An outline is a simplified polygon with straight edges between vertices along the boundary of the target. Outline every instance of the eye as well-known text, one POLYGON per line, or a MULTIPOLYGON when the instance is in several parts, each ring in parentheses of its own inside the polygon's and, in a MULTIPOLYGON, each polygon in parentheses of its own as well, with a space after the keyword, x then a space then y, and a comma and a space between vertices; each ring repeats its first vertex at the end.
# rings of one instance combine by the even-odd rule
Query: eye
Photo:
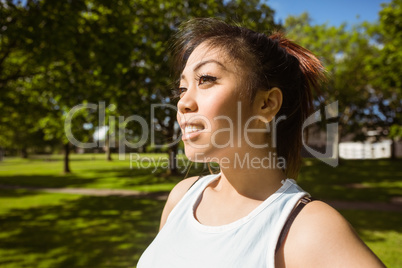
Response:
POLYGON ((183 87, 179 87, 176 91, 176 96, 180 98, 182 98, 184 94, 187 90, 187 88, 183 87))
POLYGON ((199 85, 205 84, 208 83, 212 83, 216 81, 217 79, 216 77, 208 75, 202 75, 197 78, 198 84, 199 85))

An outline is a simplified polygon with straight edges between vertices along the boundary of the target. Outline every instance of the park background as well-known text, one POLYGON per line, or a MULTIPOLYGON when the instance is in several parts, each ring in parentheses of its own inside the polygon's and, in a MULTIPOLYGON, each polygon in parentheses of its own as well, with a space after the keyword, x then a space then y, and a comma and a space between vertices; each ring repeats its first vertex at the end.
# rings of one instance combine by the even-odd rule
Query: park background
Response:
MULTIPOLYGON (((402 0, 387 1, 378 8, 378 19, 339 24, 317 21, 308 12, 275 19, 275 7, 280 8, 281 1, 199 1, 81 0, 59 1, 44 0, 30 1, 0 0, 0 161, 0 267, 134 267, 143 251, 157 233, 160 215, 168 192, 178 182, 186 176, 209 172, 206 166, 189 163, 182 154, 182 143, 167 145, 179 137, 174 109, 149 109, 153 105, 175 105, 176 100, 171 97, 173 81, 169 67, 169 40, 181 22, 194 17, 219 17, 228 21, 238 21, 256 31, 282 30, 292 39, 311 50, 322 60, 328 71, 328 83, 322 88, 323 98, 316 100, 316 110, 323 110, 326 104, 339 101, 339 136, 341 142, 370 145, 388 142, 390 151, 389 158, 377 159, 371 154, 361 154, 360 159, 340 159, 338 167, 332 167, 317 159, 305 157, 298 182, 314 196, 330 203, 348 219, 362 238, 388 267, 402 267, 402 168, 400 139, 402 135, 401 101, 402 79, 402 0), (133 116, 143 117, 154 137, 142 140, 143 130, 133 116), (79 109, 70 122, 65 124, 74 106, 94 104, 97 109, 79 109), (78 147, 67 138, 66 129, 81 143, 78 147), (85 147, 90 142, 97 145, 85 147)), ((322 137, 327 122, 323 121, 313 127, 311 146, 325 147, 322 137)))

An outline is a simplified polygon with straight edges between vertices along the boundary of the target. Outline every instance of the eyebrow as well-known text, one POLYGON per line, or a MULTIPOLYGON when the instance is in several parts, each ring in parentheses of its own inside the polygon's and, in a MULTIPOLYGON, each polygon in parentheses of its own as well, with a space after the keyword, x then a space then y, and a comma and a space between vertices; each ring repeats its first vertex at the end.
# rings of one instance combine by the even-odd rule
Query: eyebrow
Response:
MULTIPOLYGON (((209 60, 203 61, 199 63, 193 68, 193 72, 195 72, 201 68, 203 66, 210 63, 214 63, 220 66, 224 69, 226 70, 227 68, 220 62, 216 60, 213 59, 209 60)), ((185 79, 185 75, 183 74, 182 73, 180 80, 185 79)))

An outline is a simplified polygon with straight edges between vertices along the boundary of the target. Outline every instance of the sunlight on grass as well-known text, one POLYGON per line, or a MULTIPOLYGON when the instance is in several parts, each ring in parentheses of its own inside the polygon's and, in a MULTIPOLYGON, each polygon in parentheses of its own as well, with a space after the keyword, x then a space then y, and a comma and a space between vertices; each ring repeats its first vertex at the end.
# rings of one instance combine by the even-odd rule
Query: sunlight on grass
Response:
MULTIPOLYGON (((102 197, 51 193, 18 189, 0 189, 0 267, 134 267, 140 255, 156 234, 164 201, 142 198, 111 196, 102 197)), ((169 192, 185 175, 169 176, 163 168, 155 168, 156 160, 146 169, 133 165, 131 169, 128 155, 125 160, 119 160, 115 154, 113 162, 106 161, 104 155, 89 154, 87 155, 72 155, 71 168, 74 173, 67 175, 62 174, 62 156, 34 156, 29 159, 9 158, 0 163, 0 184, 36 187, 117 189, 129 189, 150 192, 169 192)), ((315 159, 306 159, 298 181, 300 185, 314 196, 324 200, 373 201, 389 202, 392 197, 402 196, 402 169, 398 161, 375 160, 342 161, 340 167, 332 168, 315 159)), ((401 267, 402 241, 401 213, 393 212, 342 210, 341 212, 352 224, 362 238, 377 255, 390 267, 401 267)), ((194 165, 190 171, 190 175, 209 172, 203 167, 194 165)), ((168 156, 163 154, 145 154, 140 157, 160 159, 168 156)))
POLYGON ((45 193, 38 193, 35 197, 38 201, 35 206, 31 206, 32 196, 20 196, 13 198, 6 198, 0 197, 0 204, 5 204, 5 200, 9 203, 7 209, 2 209, 0 215, 0 267, 133 267, 144 249, 150 243, 157 231, 161 212, 164 202, 156 200, 126 198, 128 197, 102 197, 57 195, 45 193), (21 204, 25 203, 25 209, 21 204))
POLYGON ((378 231, 362 230, 361 233, 363 233, 365 237, 370 237, 377 242, 367 241, 366 240, 367 245, 381 258, 387 267, 402 267, 402 235, 400 232, 390 231, 384 231, 382 232, 378 231))
POLYGON ((344 216, 354 227, 360 236, 371 249, 388 267, 402 267, 402 228, 401 221, 402 217, 401 213, 395 212, 371 211, 341 210, 341 212, 344 216))
POLYGON ((382 202, 389 202, 393 197, 402 196, 402 170, 401 161, 384 160, 349 160, 351 161, 342 160, 337 168, 333 168, 318 160, 314 159, 305 159, 298 180, 299 185, 306 190, 312 195, 317 198, 325 200, 338 200, 359 201, 382 202))
POLYGON ((70 200, 74 200, 80 197, 79 195, 64 195, 66 194, 40 193, 23 190, 8 190, 0 189, 0 215, 6 213, 12 209, 28 209, 38 207, 45 205, 57 205, 70 200))
MULTIPOLYGON (((57 156, 45 156, 24 160, 17 158, 10 158, 0 163, 0 184, 39 187, 95 188, 102 189, 127 189, 147 191, 170 191, 176 183, 184 177, 184 173, 182 176, 165 176, 166 170, 161 169, 154 165, 157 161, 153 162, 145 168, 130 166, 130 157, 127 155, 125 160, 119 160, 116 154, 113 161, 106 161, 103 155, 89 154, 87 155, 72 155, 71 168, 72 174, 62 175, 62 160, 57 156)), ((147 159, 166 157, 168 155, 158 154, 145 154, 141 156, 147 159)))

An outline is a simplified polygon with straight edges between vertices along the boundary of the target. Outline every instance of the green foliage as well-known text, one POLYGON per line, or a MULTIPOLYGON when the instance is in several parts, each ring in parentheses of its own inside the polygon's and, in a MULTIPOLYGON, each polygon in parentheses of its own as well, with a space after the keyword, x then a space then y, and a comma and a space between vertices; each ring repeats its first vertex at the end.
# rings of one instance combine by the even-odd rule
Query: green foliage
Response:
MULTIPOLYGON (((215 16, 230 20, 239 21, 252 28, 262 30, 274 26, 272 9, 260 1, 163 1, 157 0, 149 1, 135 0, 113 1, 95 0, 91 1, 79 0, 73 2, 44 0, 38 1, 28 1, 22 5, 10 0, 1 2, 1 21, 0 86, 12 92, 12 98, 17 100, 20 96, 19 91, 15 91, 17 82, 22 88, 30 88, 27 95, 34 101, 26 105, 32 110, 40 111, 40 116, 35 118, 34 113, 27 113, 34 126, 19 121, 19 129, 37 129, 45 139, 56 140, 65 145, 67 141, 64 132, 64 118, 75 105, 87 102, 97 104, 103 100, 107 106, 114 104, 116 109, 106 116, 106 125, 112 124, 108 122, 109 115, 128 117, 132 115, 141 115, 147 122, 151 122, 150 104, 154 103, 175 104, 171 98, 171 78, 168 64, 169 40, 181 22, 194 17, 208 17, 215 16)), ((159 144, 164 144, 174 137, 175 109, 160 109, 155 113, 156 139, 159 144)), ((1 124, 8 132, 0 132, 3 147, 18 146, 19 140, 13 139, 16 129, 5 123, 1 124)), ((94 129, 87 131, 82 129, 82 121, 75 120, 72 127, 80 132, 81 141, 90 140, 94 129)), ((124 127, 127 135, 133 140, 139 139, 142 130, 133 125, 124 127)), ((11 106, 15 113, 23 114, 21 106, 0 98, 0 107, 5 110, 11 106)), ((91 122, 94 128, 100 123, 90 115, 84 119, 91 122)), ((28 134, 25 139, 31 139, 28 134)))
MULTIPOLYGON (((152 120, 150 104, 175 104, 175 100, 170 99, 172 79, 168 64, 169 40, 176 30, 180 22, 196 17, 219 17, 227 21, 237 21, 252 29, 265 32, 283 27, 273 23, 274 11, 263 1, 159 1, 124 0, 120 1, 87 0, 67 1, 26 1, 23 5, 12 0, 0 1, 0 77, 0 108, 3 115, 0 120, 0 147, 19 149, 67 144, 63 121, 76 104, 105 102, 106 107, 112 104, 116 107, 106 111, 106 125, 110 125, 109 116, 126 118, 132 115, 139 115, 155 126, 155 142, 160 145, 170 142, 178 135, 178 130, 174 128, 176 111, 172 109, 157 109, 152 120)), ((323 61, 328 71, 329 84, 323 91, 327 103, 338 99, 340 106, 341 134, 354 133, 356 138, 365 138, 365 133, 371 129, 379 130, 382 136, 388 135, 391 125, 402 125, 401 82, 400 76, 402 63, 400 23, 401 1, 395 0, 383 6, 378 23, 350 27, 346 26, 312 25, 307 14, 297 17, 289 17, 284 26, 289 36, 316 53, 323 61)), ((94 131, 100 124, 97 119, 96 112, 88 110, 73 121, 74 134, 81 141, 91 141, 94 131), (84 129, 83 122, 90 122, 94 128, 84 129)), ((138 141, 143 131, 133 122, 125 126, 125 135, 132 141, 138 141)), ((118 119, 110 130, 119 128, 118 119)), ((168 149, 174 153, 177 149, 177 145, 168 149)))
MULTIPOLYGON (((379 137, 387 137, 391 124, 401 124, 400 112, 402 108, 401 104, 400 85, 394 86, 400 81, 401 65, 392 67, 385 62, 389 61, 383 57, 399 58, 400 51, 385 52, 386 45, 379 43, 379 30, 382 26, 387 7, 380 14, 382 18, 380 24, 373 25, 366 23, 349 27, 345 24, 336 27, 325 24, 321 25, 312 25, 307 13, 297 17, 290 16, 286 21, 285 28, 289 36, 315 53, 323 62, 328 72, 328 82, 322 90, 323 95, 326 102, 339 101, 339 105, 341 129, 341 136, 353 133, 356 139, 366 139, 367 130, 379 130, 379 137), (393 84, 380 82, 385 79, 390 81, 389 75, 399 81, 393 84)), ((397 20, 388 20, 392 27, 397 28, 397 20)), ((396 34, 397 30, 393 30, 392 40, 398 39, 400 35, 396 34)), ((383 43, 387 39, 381 38, 383 43)))
POLYGON ((390 129, 389 137, 394 138, 402 138, 402 126, 396 125, 392 125, 390 129))
POLYGON ((379 14, 380 18, 379 24, 374 26, 371 30, 373 35, 378 43, 380 47, 381 52, 373 62, 373 68, 377 68, 377 73, 378 85, 387 89, 388 94, 395 93, 400 97, 402 93, 402 82, 400 76, 402 69, 402 53, 400 49, 402 45, 402 0, 394 0, 389 3, 383 4, 383 8, 379 14))
POLYGON ((387 100, 387 105, 393 114, 394 120, 389 120, 392 125, 389 136, 392 138, 401 137, 402 127, 402 81, 401 77, 402 69, 402 53, 401 49, 402 43, 402 0, 394 0, 389 3, 382 4, 383 8, 379 14, 380 18, 379 24, 371 26, 370 31, 371 35, 375 38, 379 48, 379 52, 372 59, 369 66, 374 74, 373 83, 381 92, 387 100))

